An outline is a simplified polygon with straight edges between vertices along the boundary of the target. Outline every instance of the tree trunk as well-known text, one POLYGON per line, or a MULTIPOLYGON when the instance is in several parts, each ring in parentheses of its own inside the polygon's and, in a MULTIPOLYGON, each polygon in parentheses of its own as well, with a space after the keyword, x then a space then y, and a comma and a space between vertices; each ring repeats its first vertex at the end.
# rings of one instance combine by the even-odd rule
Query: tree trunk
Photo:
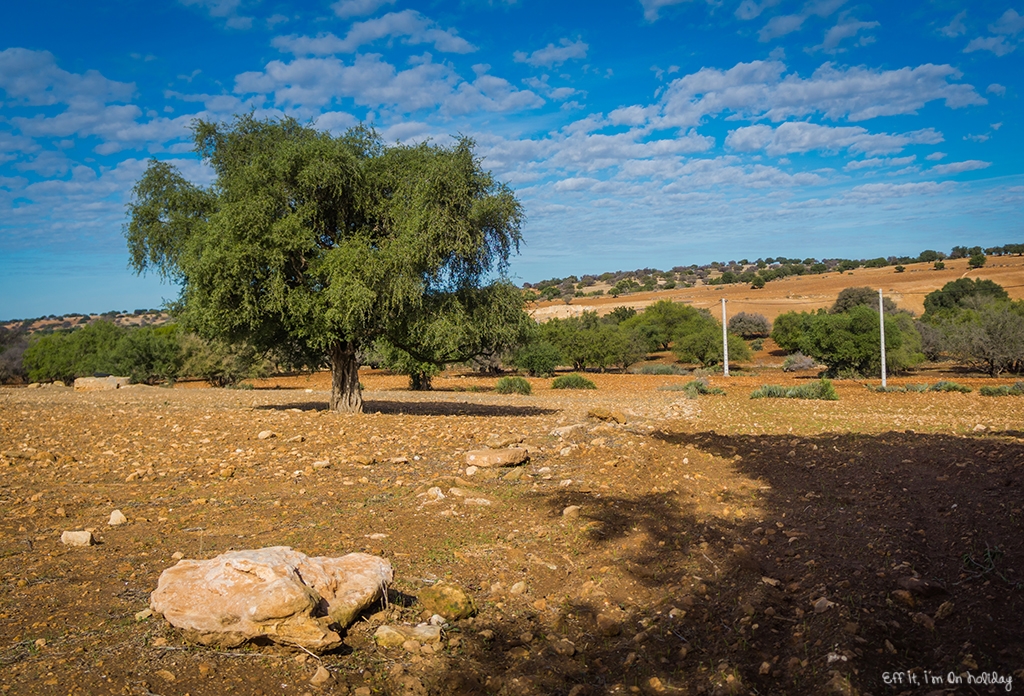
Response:
POLYGON ((332 373, 332 388, 330 400, 330 410, 340 412, 362 412, 362 398, 358 375, 358 365, 355 346, 352 342, 346 341, 333 344, 330 349, 330 358, 332 373))

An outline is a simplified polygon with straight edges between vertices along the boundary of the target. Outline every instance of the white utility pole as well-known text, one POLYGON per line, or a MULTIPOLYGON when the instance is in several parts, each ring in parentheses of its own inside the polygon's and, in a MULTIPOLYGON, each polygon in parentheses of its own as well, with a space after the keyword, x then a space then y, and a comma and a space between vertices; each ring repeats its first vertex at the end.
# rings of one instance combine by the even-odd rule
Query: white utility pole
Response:
POLYGON ((879 289, 879 303, 880 325, 881 364, 881 378, 883 390, 887 384, 886 365, 885 336, 884 325, 884 310, 882 289, 879 289))
POLYGON ((725 378, 729 376, 729 361, 728 356, 727 333, 726 302, 726 300, 723 296, 722 301, 722 317, 723 339, 723 354, 724 374, 725 378))

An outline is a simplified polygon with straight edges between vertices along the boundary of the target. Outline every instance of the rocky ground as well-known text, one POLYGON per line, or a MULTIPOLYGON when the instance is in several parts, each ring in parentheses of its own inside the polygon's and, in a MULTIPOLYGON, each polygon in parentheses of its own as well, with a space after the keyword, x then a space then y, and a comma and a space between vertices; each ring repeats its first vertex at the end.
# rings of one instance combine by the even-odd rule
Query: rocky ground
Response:
POLYGON ((0 692, 14 694, 627 694, 857 694, 1004 693, 1024 689, 1024 540, 1021 535, 1024 482, 1024 398, 962 394, 872 393, 856 382, 838 382, 840 402, 748 399, 757 385, 809 380, 768 369, 760 374, 710 379, 729 393, 695 400, 658 387, 685 382, 681 376, 594 375, 597 391, 557 392, 535 379, 533 396, 493 395, 494 378, 454 377, 437 380, 434 393, 408 393, 403 378, 365 373, 366 414, 328 414, 324 376, 268 380, 255 390, 131 388, 87 394, 59 388, 0 390, 0 692), (348 631, 343 648, 322 656, 257 645, 224 651, 193 646, 159 617, 140 618, 161 572, 177 558, 209 558, 225 551, 279 545, 322 557, 360 550, 389 558, 396 572, 388 603, 370 611, 348 631), (475 618, 452 622, 439 645, 379 648, 371 638, 378 626, 422 621, 420 593, 442 579, 467 589, 480 611, 475 618), (531 460, 520 468, 466 472, 465 451, 512 444, 528 448, 531 460), (92 529, 101 543, 81 549, 60 544, 62 531, 92 529), (596 407, 621 414, 625 423, 587 416, 596 407), (114 509, 124 512, 128 524, 107 526, 114 509))

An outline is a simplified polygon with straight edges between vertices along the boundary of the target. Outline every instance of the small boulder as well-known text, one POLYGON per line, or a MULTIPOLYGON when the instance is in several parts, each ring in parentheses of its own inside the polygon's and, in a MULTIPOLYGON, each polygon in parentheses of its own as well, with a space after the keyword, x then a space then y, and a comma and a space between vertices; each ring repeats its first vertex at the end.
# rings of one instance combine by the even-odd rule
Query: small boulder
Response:
POLYGON ((71 546, 91 546, 95 544, 95 540, 91 531, 64 531, 61 536, 61 542, 66 545, 71 546))
POLYGON ((328 626, 335 623, 347 628, 361 611, 377 601, 394 576, 388 560, 356 552, 339 558, 309 557, 288 547, 271 547, 262 549, 229 552, 206 561, 182 560, 162 573, 150 600, 150 607, 176 627, 185 630, 188 637, 202 644, 233 647, 258 637, 315 651, 325 651, 339 646, 342 638, 328 626))
POLYGON ((517 466, 522 464, 529 460, 528 450, 521 448, 509 448, 507 449, 492 449, 470 451, 465 454, 466 465, 482 468, 517 466))
POLYGON ((588 417, 603 421, 611 421, 622 424, 627 422, 626 416, 621 412, 602 407, 596 407, 588 411, 588 417))
POLYGON ((258 433, 257 438, 260 440, 265 440, 277 437, 276 433, 270 430, 265 430, 258 433))
POLYGON ((108 523, 109 526, 118 526, 122 525, 127 524, 128 521, 124 514, 119 510, 114 510, 111 514, 108 523))
POLYGON ((470 617, 477 613, 477 609, 471 596, 462 589, 456 585, 441 581, 419 593, 419 600, 427 610, 434 614, 438 614, 449 620, 456 620, 470 617))
POLYGON ((374 640, 380 647, 400 647, 411 641, 423 645, 433 645, 441 642, 441 627, 430 625, 426 623, 422 623, 414 627, 406 626, 394 626, 384 625, 379 627, 374 634, 374 640))
POLYGON ((120 388, 129 384, 131 378, 125 377, 108 376, 106 377, 86 377, 76 378, 74 382, 74 391, 78 392, 111 390, 115 390, 120 388))

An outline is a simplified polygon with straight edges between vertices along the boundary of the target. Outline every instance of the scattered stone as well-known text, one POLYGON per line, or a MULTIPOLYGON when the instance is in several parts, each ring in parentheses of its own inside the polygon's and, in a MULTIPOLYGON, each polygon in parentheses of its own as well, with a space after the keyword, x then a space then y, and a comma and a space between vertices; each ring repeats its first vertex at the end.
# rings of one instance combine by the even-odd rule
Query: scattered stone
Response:
POLYGON ((417 642, 416 649, 410 652, 419 652, 420 645, 435 645, 441 642, 441 626, 433 626, 425 622, 414 627, 394 625, 381 625, 376 631, 373 637, 375 642, 382 647, 404 647, 407 642, 417 642))
POLYGON ((465 470, 466 476, 473 476, 479 470, 477 466, 467 466, 465 470))
POLYGON ((476 614, 477 609, 473 600, 463 589, 456 585, 441 581, 419 593, 419 599, 425 608, 432 613, 440 615, 449 620, 457 620, 467 618, 476 614))
POLYGON ((616 636, 620 634, 622 630, 622 618, 621 611, 608 611, 597 614, 596 621, 598 630, 602 635, 610 637, 616 636))
POLYGON ((976 424, 973 429, 974 432, 983 432, 987 430, 986 426, 982 424, 976 424))
POLYGON ((135 614, 135 620, 140 622, 152 617, 153 613, 151 609, 147 608, 135 614))
POLYGON ((206 662, 201 662, 198 666, 198 670, 201 677, 206 678, 210 677, 215 671, 213 667, 210 663, 206 662))
POLYGON ((771 664, 765 660, 761 665, 759 669, 759 674, 763 676, 768 675, 771 670, 771 664))
POLYGON ((900 588, 926 598, 942 594, 946 594, 947 590, 939 583, 914 577, 905 577, 896 581, 900 588))
POLYGON ((318 666, 316 671, 309 681, 314 686, 321 687, 332 681, 332 675, 322 664, 318 666))
POLYGON ((526 582, 520 581, 513 584, 509 589, 509 593, 513 595, 520 595, 526 592, 526 582))
POLYGON ((61 542, 66 545, 71 546, 91 546, 95 544, 95 540, 91 531, 64 531, 61 536, 61 542))
POLYGON ((577 431, 584 429, 587 425, 580 423, 560 427, 553 429, 550 433, 551 436, 556 437, 563 438, 577 431))
POLYGON ((463 500, 464 504, 474 506, 480 506, 484 507, 492 505, 492 501, 484 498, 465 498, 463 500))
POLYGON ((79 392, 110 390, 115 390, 120 388, 129 384, 131 378, 125 377, 108 376, 106 377, 86 377, 76 378, 74 382, 74 391, 79 392))
POLYGON ((575 519, 579 517, 580 513, 581 507, 577 505, 570 505, 563 509, 562 514, 563 517, 569 519, 575 519))
POLYGON ((278 437, 277 434, 270 430, 265 430, 258 433, 257 438, 260 440, 265 440, 278 437))
POLYGON ((603 407, 597 407, 589 410, 587 414, 588 417, 603 421, 613 421, 617 423, 623 424, 627 422, 626 416, 622 413, 618 411, 614 411, 603 407))
POLYGON ((289 443, 300 443, 304 441, 305 437, 301 435, 296 435, 288 438, 283 441, 289 443))
POLYGON ((931 617, 921 612, 913 614, 912 620, 916 623, 930 630, 934 630, 935 626, 934 621, 931 617))
POLYGON ((575 654, 576 650, 575 644, 573 642, 566 639, 562 639, 552 644, 553 650, 559 655, 567 657, 571 657, 575 654))
POLYGON ((158 676, 168 682, 176 682, 176 676, 171 672, 167 670, 160 670, 154 673, 158 676))
POLYGON ((916 600, 910 592, 906 590, 896 590, 891 593, 894 598, 906 606, 912 608, 916 605, 916 600))
POLYGON ((152 610, 163 615, 171 624, 186 631, 187 637, 205 645, 234 647, 258 637, 315 651, 329 650, 342 644, 340 636, 328 627, 332 622, 347 628, 361 611, 379 599, 394 575, 388 560, 356 552, 339 558, 309 557, 288 547, 272 547, 263 549, 228 552, 207 561, 183 560, 162 573, 150 600, 152 610), (325 603, 327 616, 318 616, 325 603))
POLYGON ((815 613, 822 613, 826 611, 831 607, 835 606, 835 603, 830 601, 825 597, 821 597, 813 603, 815 613))
POLYGON ((520 479, 523 475, 523 471, 524 471, 522 467, 512 468, 508 473, 501 478, 506 481, 515 481, 520 479))
POLYGON ((480 468, 487 468, 513 466, 518 466, 529 460, 529 455, 526 449, 520 448, 507 448, 509 449, 477 450, 466 452, 465 459, 467 465, 476 466, 480 468))
POLYGON ((109 526, 118 526, 123 525, 128 523, 128 521, 124 514, 119 510, 114 510, 111 514, 108 523, 109 526))
POLYGON ((857 692, 851 684, 848 678, 844 676, 839 672, 835 672, 832 678, 827 685, 828 692, 834 694, 841 696, 856 696, 857 692))
POLYGON ((935 620, 943 620, 949 617, 953 612, 955 604, 949 600, 941 604, 937 610, 934 617, 935 620))

